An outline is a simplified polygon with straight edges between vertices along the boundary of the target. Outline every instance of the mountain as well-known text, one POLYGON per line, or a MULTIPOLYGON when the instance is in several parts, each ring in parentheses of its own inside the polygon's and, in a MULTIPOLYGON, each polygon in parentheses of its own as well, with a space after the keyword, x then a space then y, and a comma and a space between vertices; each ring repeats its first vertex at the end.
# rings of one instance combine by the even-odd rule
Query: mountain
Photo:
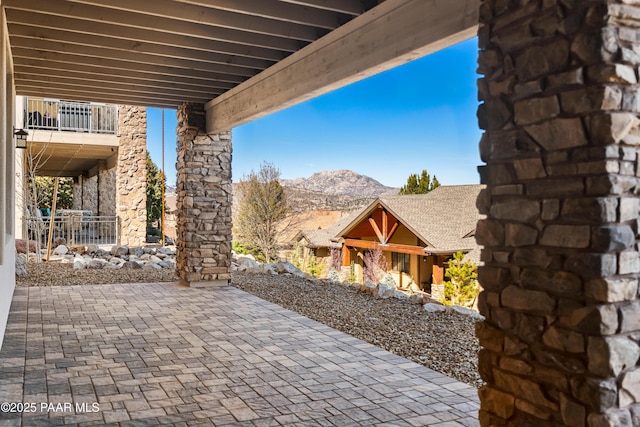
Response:
POLYGON ((374 198, 380 195, 387 194, 397 194, 399 190, 398 188, 389 187, 368 176, 362 175, 350 170, 337 170, 335 171, 323 171, 315 173, 308 178, 299 178, 288 180, 285 179, 281 180, 281 184, 286 187, 292 187, 305 190, 332 195, 339 195, 361 197, 365 198, 370 197, 374 198))

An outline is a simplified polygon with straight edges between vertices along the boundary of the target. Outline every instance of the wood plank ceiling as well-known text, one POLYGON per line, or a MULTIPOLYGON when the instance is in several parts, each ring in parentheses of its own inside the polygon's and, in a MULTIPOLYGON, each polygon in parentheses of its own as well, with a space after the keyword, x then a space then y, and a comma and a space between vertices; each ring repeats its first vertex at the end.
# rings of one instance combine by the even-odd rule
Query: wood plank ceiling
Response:
POLYGON ((6 13, 14 66, 17 95, 158 107, 175 108, 184 101, 206 103, 379 4, 385 0, 1 0, 6 13))

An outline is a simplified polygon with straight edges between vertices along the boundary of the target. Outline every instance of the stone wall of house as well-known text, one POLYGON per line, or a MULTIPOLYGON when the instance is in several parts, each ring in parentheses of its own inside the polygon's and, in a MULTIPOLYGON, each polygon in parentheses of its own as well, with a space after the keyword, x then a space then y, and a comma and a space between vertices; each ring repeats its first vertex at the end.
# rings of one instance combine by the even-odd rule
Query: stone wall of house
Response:
POLYGON ((73 209, 80 210, 91 210, 97 214, 98 204, 98 177, 96 176, 88 178, 81 176, 74 180, 73 189, 73 209))
POLYGON ((144 245, 146 238, 146 109, 143 107, 119 105, 118 112, 119 145, 117 171, 116 212, 120 219, 120 240, 123 245, 136 246, 144 245))
POLYGON ((116 177, 117 167, 116 167, 107 170, 106 167, 99 170, 98 181, 98 192, 100 199, 99 209, 98 209, 97 214, 101 216, 115 216, 116 212, 117 176, 116 177))
POLYGON ((91 210, 94 215, 108 215, 112 216, 116 215, 116 168, 107 169, 106 161, 99 161, 97 167, 98 167, 97 174, 89 178, 82 176, 77 177, 74 181, 73 188, 73 209, 80 210, 91 210))
POLYGON ((177 222, 177 274, 183 282, 195 287, 227 285, 231 277, 231 205, 232 201, 231 172, 232 149, 231 144, 231 132, 206 135, 205 130, 205 113, 202 105, 185 103, 178 109, 177 173, 177 222))
POLYGON ((476 330, 483 348, 479 355, 479 370, 487 384, 479 392, 481 400, 480 422, 484 426, 640 426, 640 306, 639 291, 640 255, 638 251, 639 214, 640 88, 637 69, 640 64, 640 3, 629 1, 572 2, 557 0, 526 2, 483 0, 480 11, 479 44, 479 96, 483 103, 478 110, 479 125, 484 131, 480 144, 481 157, 487 165, 480 168, 482 182, 488 185, 476 203, 486 218, 478 223, 477 241, 484 246, 479 276, 483 288, 478 307, 486 319, 476 330))

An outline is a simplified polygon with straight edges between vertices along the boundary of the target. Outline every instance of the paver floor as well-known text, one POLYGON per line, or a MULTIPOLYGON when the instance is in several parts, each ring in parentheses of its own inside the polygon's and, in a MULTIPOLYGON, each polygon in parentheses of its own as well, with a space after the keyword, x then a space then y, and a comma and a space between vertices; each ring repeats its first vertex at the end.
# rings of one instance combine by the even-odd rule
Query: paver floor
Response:
POLYGON ((478 397, 476 389, 379 348, 232 287, 212 289, 190 289, 166 283, 27 288, 16 288, 0 359, 0 425, 107 425, 140 426, 152 425, 291 426, 477 426, 478 397))

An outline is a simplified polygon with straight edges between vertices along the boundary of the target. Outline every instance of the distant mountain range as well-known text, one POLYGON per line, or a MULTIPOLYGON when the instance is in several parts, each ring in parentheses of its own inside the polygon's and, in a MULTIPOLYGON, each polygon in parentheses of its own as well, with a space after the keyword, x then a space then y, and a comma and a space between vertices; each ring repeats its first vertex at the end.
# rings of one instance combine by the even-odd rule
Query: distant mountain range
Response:
POLYGON ((327 171, 323 171, 315 173, 308 178, 299 178, 288 180, 281 180, 281 184, 286 187, 291 187, 331 195, 335 195, 352 196, 362 198, 374 198, 381 195, 388 194, 398 194, 399 188, 389 187, 384 185, 372 178, 352 171, 344 170, 327 171))

